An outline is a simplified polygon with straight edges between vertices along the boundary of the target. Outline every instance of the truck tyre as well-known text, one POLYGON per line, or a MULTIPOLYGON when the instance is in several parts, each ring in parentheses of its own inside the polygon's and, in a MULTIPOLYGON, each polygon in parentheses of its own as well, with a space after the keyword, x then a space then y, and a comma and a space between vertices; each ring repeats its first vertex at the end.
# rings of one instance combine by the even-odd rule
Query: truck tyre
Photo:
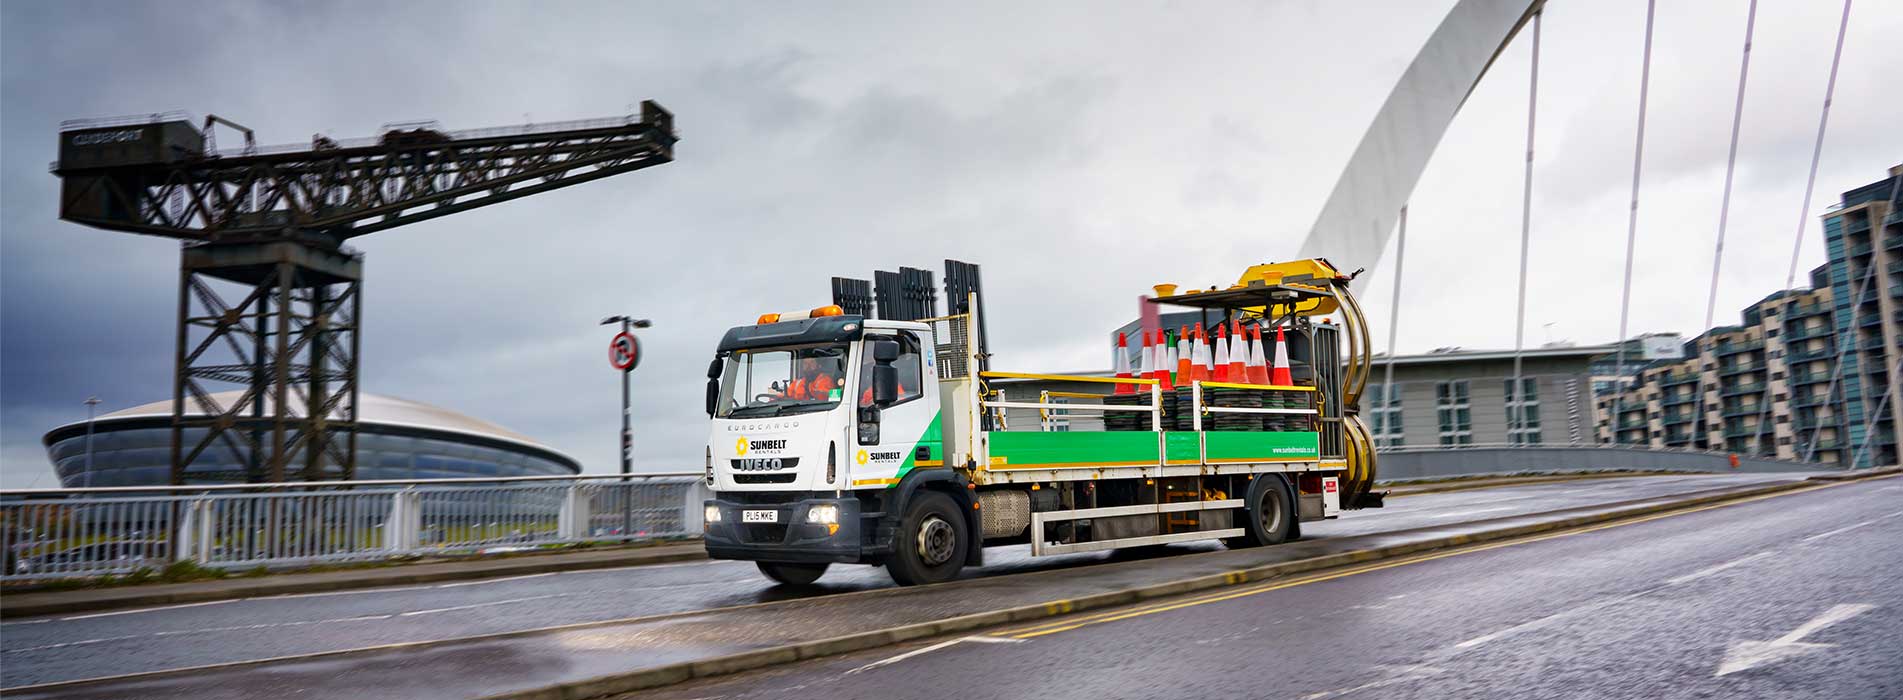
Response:
POLYGON ((803 586, 811 584, 821 577, 829 567, 829 563, 798 563, 757 561, 756 564, 760 571, 769 578, 780 584, 792 586, 803 586))
POLYGON ((886 566, 891 577, 900 585, 918 585, 952 580, 964 566, 971 540, 963 524, 963 518, 954 501, 947 494, 931 491, 919 491, 901 519, 895 536, 894 551, 886 566))
POLYGON ((1262 474, 1252 480, 1243 511, 1245 533, 1241 536, 1224 540, 1229 548, 1242 548, 1278 544, 1288 541, 1292 537, 1295 512, 1287 481, 1280 474, 1262 474))

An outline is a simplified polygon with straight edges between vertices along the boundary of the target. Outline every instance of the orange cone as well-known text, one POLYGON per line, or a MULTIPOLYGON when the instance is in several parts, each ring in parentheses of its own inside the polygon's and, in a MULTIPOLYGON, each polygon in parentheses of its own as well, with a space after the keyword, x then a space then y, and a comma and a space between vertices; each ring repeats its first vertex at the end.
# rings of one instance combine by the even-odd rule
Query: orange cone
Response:
POLYGON ((1187 385, 1191 382, 1193 355, 1190 343, 1192 342, 1188 326, 1182 326, 1177 339, 1175 348, 1172 354, 1173 364, 1176 370, 1176 384, 1181 385, 1187 385))
POLYGON ((1211 378, 1207 375, 1207 347, 1204 342, 1206 337, 1201 323, 1199 321, 1193 328, 1191 345, 1192 353, 1190 366, 1191 381, 1207 381, 1211 378))
POLYGON ((1250 327, 1251 333, 1247 373, 1248 383, 1260 385, 1269 384, 1270 377, 1262 342, 1260 325, 1250 327))
POLYGON ((1213 371, 1215 382, 1228 382, 1232 381, 1229 370, 1230 360, 1230 346, 1227 336, 1227 324, 1217 324, 1217 336, 1213 358, 1213 371))
POLYGON ((1293 386, 1293 380, 1284 328, 1278 326, 1276 330, 1276 337, 1274 361, 1270 376, 1271 384, 1279 386, 1293 386))
MULTIPOLYGON (((1129 379, 1133 378, 1131 373, 1126 334, 1119 333, 1118 343, 1114 365, 1116 379, 1129 379)), ((1135 393, 1134 385, 1126 383, 1120 383, 1115 386, 1114 394, 1131 394, 1135 393)))
MULTIPOLYGON (((1149 331, 1144 331, 1144 343, 1141 347, 1145 350, 1135 355, 1138 362, 1138 370, 1142 374, 1137 377, 1150 377, 1155 374, 1155 352, 1149 352, 1149 331)), ((1132 392, 1137 389, 1132 386, 1132 392)))
POLYGON ((1247 377, 1248 343, 1239 321, 1232 322, 1228 374, 1230 382, 1243 383, 1248 381, 1247 377))
POLYGON ((1154 377, 1158 382, 1158 389, 1164 391, 1172 390, 1172 385, 1168 363, 1169 353, 1169 347, 1166 336, 1162 331, 1158 331, 1155 344, 1152 350, 1156 358, 1154 366, 1154 377))

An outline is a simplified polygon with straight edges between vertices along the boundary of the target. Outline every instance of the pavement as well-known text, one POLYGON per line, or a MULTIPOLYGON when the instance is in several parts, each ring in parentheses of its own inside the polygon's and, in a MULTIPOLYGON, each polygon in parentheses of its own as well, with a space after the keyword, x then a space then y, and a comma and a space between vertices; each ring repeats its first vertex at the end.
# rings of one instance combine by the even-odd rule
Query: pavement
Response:
POLYGON ((233 600, 29 619, 0 623, 0 659, 9 696, 36 697, 25 685, 332 652, 343 655, 198 671, 176 677, 100 685, 95 696, 70 688, 42 696, 244 697, 294 691, 317 697, 402 693, 417 697, 466 697, 749 650, 920 619, 940 619, 1010 604, 1088 595, 1257 564, 1469 531, 1548 511, 1791 481, 1802 475, 1687 475, 1548 483, 1397 498, 1385 509, 1350 513, 1340 520, 1305 524, 1306 542, 1238 553, 1190 545, 1168 548, 1157 558, 1102 553, 1031 559, 1021 547, 988 551, 988 566, 951 585, 894 590, 882 571, 859 567, 836 569, 810 591, 772 586, 743 562, 691 561, 608 570, 539 573, 510 578, 233 600), (427 643, 482 635, 490 638, 440 644, 427 643), (408 646, 366 652, 356 650, 394 643, 408 646), (567 630, 524 632, 564 624, 567 630))
POLYGON ((1892 477, 1834 487, 1783 493, 1676 513, 1239 587, 1212 593, 937 638, 648 691, 640 697, 677 700, 818 697, 924 698, 1086 700, 1183 696, 1318 699, 1338 698, 1903 698, 1903 521, 1903 478, 1892 477))

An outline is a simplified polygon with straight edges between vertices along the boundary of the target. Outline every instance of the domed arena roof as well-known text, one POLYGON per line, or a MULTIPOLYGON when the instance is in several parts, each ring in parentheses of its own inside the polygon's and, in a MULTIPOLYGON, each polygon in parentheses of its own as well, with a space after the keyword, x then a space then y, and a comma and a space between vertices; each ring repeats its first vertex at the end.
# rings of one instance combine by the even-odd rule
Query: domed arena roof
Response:
MULTIPOLYGON (((474 438, 473 442, 512 445, 512 449, 544 454, 568 467, 571 473, 580 471, 579 461, 539 441, 488 421, 440 407, 395 397, 361 392, 358 397, 358 424, 362 433, 459 435, 474 438)), ((94 432, 104 432, 122 428, 150 428, 170 425, 172 402, 166 399, 99 415, 93 422, 94 432)), ((45 434, 43 441, 49 447, 60 441, 84 434, 87 422, 79 421, 54 428, 45 434)), ((241 398, 243 391, 234 390, 210 394, 219 405, 228 407, 241 398)), ((187 399, 185 407, 188 415, 203 415, 196 401, 187 399)), ((302 415, 301 405, 293 405, 293 414, 302 415)), ((270 397, 267 396, 266 411, 270 411, 270 397)))

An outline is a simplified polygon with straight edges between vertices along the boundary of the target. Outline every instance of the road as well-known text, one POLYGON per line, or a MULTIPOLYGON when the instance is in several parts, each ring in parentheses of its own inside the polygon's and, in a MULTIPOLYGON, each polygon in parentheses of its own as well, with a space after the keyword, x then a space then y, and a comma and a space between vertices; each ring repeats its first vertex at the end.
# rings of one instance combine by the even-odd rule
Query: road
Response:
POLYGON ((1692 512, 1322 574, 1000 629, 958 640, 939 639, 664 689, 643 697, 724 699, 806 697, 1105 699, 1184 696, 1298 699, 1496 697, 1633 698, 1903 698, 1903 477, 1716 506, 1692 512))
MULTIPOLYGON (((883 571, 864 567, 835 567, 816 588, 801 590, 772 586, 746 563, 708 561, 417 586, 295 595, 0 622, 0 663, 5 687, 412 642, 723 607, 891 587, 883 571)), ((1305 539, 1317 540, 1445 525, 1748 484, 1794 479, 1797 475, 1684 475, 1586 480, 1394 498, 1386 509, 1352 512, 1337 521, 1305 524, 1305 539)), ((1032 559, 1023 547, 988 551, 988 565, 966 576, 982 578, 1040 570, 1084 567, 1130 556, 1099 553, 1032 559)), ((1209 551, 1215 547, 1178 546, 1166 553, 1209 551)))

